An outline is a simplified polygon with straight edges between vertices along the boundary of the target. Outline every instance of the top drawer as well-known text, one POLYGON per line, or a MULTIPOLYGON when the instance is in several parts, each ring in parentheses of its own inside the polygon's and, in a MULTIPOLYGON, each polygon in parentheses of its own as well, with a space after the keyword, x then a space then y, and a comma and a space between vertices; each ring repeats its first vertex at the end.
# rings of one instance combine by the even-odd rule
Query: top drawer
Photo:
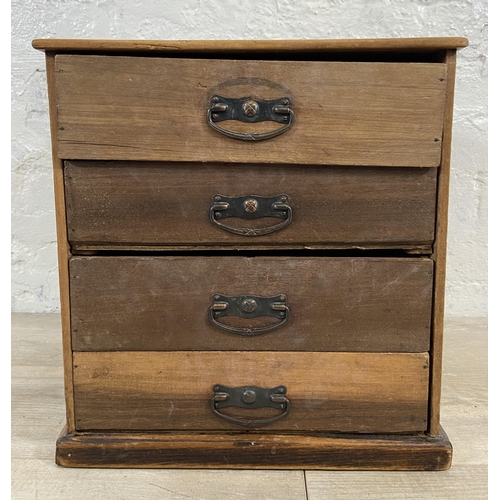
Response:
MULTIPOLYGON (((56 55, 56 88, 58 143, 59 157, 69 159, 200 161, 340 165, 437 167, 440 163, 447 66, 440 63, 399 63, 224 60, 82 55, 56 55), (213 95, 232 99, 243 98, 259 100, 290 99, 294 115, 293 124, 286 132, 269 140, 255 141, 240 140, 225 136, 207 125, 208 111, 213 95)), ((273 121, 252 123, 230 120, 218 123, 221 127, 240 132, 260 133, 284 126, 273 121)))

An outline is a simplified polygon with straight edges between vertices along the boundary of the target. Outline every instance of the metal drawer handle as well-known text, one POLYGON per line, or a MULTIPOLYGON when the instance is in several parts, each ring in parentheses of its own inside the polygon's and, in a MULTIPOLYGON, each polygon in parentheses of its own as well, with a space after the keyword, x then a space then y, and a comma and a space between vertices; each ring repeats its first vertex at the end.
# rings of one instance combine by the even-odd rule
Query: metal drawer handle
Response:
POLYGON ((220 328, 231 333, 242 335, 253 336, 269 332, 283 326, 288 320, 290 316, 290 310, 286 303, 287 297, 283 294, 269 298, 250 295, 233 297, 219 294, 212 295, 212 304, 209 310, 209 319, 211 323, 220 328), (281 321, 264 327, 246 328, 233 327, 222 323, 216 320, 226 316, 236 316, 246 318, 254 318, 262 316, 268 316, 280 319, 281 321))
POLYGON ((210 127, 219 132, 229 137, 236 139, 253 141, 269 139, 280 135, 292 127, 294 119, 294 114, 291 108, 292 101, 290 97, 285 97, 274 100, 259 100, 248 97, 232 99, 217 95, 210 96, 210 102, 207 114, 207 122, 210 127), (235 120, 252 123, 264 121, 273 121, 285 124, 282 128, 262 133, 249 133, 232 131, 221 127, 215 123, 228 120, 235 120))
POLYGON ((217 194, 212 197, 212 205, 209 212, 210 220, 213 224, 226 231, 236 234, 246 236, 259 236, 275 232, 287 226, 292 220, 292 209, 289 203, 289 195, 283 194, 273 197, 263 197, 251 195, 239 197, 230 197, 217 194), (233 217, 250 220, 266 217, 271 217, 285 220, 275 225, 262 228, 235 228, 222 223, 219 220, 233 217))
POLYGON ((289 399, 285 396, 287 389, 285 386, 280 386, 270 389, 266 389, 253 386, 247 386, 232 388, 220 385, 214 385, 214 395, 211 399, 211 410, 217 416, 222 419, 232 423, 249 427, 255 427, 267 425, 285 417, 289 414, 291 405, 289 399), (267 407, 283 410, 284 412, 273 417, 261 419, 248 419, 233 417, 222 413, 217 410, 227 407, 236 407, 253 409, 267 407))

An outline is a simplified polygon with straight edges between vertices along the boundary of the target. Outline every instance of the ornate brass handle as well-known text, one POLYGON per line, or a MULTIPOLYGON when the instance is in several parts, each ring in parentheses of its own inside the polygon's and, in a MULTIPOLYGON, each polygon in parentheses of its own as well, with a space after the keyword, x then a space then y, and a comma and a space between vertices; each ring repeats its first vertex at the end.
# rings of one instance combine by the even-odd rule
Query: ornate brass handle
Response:
POLYGON ((289 415, 291 404, 289 400, 285 395, 287 390, 286 386, 280 386, 270 389, 266 389, 253 386, 247 386, 232 388, 220 385, 214 385, 214 395, 211 399, 211 409, 214 414, 220 418, 234 424, 242 425, 248 427, 258 427, 270 424, 289 415), (219 409, 232 406, 236 407, 253 409, 267 407, 283 410, 284 412, 273 417, 261 419, 249 419, 233 417, 220 412, 219 409))
POLYGON ((290 97, 285 97, 275 100, 259 100, 248 97, 233 99, 217 95, 210 96, 210 102, 207 114, 207 122, 210 127, 219 132, 229 137, 237 139, 255 141, 269 139, 282 134, 293 126, 294 114, 291 108, 292 101, 290 97), (264 121, 273 121, 285 124, 282 128, 262 133, 251 133, 231 131, 220 126, 216 123, 227 120, 235 120, 252 123, 264 121))
POLYGON ((287 194, 282 194, 275 197, 263 197, 252 195, 237 197, 230 197, 218 194, 212 197, 212 203, 209 214, 210 220, 213 224, 226 231, 236 234, 246 236, 260 236, 274 232, 282 229, 292 222, 292 209, 289 203, 289 198, 287 194), (262 228, 242 228, 232 227, 219 221, 223 219, 232 217, 240 218, 248 220, 252 220, 265 217, 271 217, 285 220, 275 225, 262 228))
POLYGON ((282 326, 288 321, 290 314, 290 310, 286 303, 287 297, 283 294, 273 297, 268 298, 250 295, 233 297, 219 294, 212 295, 212 304, 209 310, 209 319, 211 323, 220 328, 231 333, 250 336, 258 335, 272 331, 282 326), (236 316, 246 318, 254 318, 262 316, 268 316, 280 319, 279 322, 264 327, 246 328, 233 327, 219 322, 218 319, 227 316, 236 316))

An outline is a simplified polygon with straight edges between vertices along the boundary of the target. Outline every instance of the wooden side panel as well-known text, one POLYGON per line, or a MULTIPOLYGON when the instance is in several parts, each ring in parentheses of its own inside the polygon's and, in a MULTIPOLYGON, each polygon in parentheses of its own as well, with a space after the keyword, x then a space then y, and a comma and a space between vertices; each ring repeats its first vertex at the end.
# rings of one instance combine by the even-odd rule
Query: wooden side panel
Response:
POLYGON ((48 52, 46 56, 46 62, 50 123, 53 167, 56 225, 58 256, 59 286, 61 313, 62 344, 64 367, 64 380, 66 408, 67 432, 73 432, 75 428, 74 415, 73 382, 70 310, 68 261, 71 256, 70 246, 68 240, 67 232, 66 209, 63 162, 59 158, 58 152, 57 131, 57 111, 55 93, 55 54, 48 52))
MULTIPOLYGON (((72 245, 236 245, 244 247, 259 245, 344 245, 359 246, 368 245, 388 246, 432 244, 434 237, 437 169, 397 168, 392 169, 365 167, 361 168, 245 165, 114 162, 81 162, 66 162, 65 172, 69 237, 72 245), (209 212, 216 194, 233 197, 251 195, 273 197, 283 193, 288 195, 293 216, 291 224, 282 230, 258 237, 241 236, 221 229, 209 221, 209 212)), ((231 227, 262 227, 279 224, 281 219, 264 218, 251 221, 233 218, 221 221, 231 227)))
POLYGON ((442 163, 439 174, 437 200, 436 235, 433 256, 435 263, 435 280, 433 306, 433 321, 431 350, 432 362, 432 371, 430 395, 430 407, 429 432, 432 437, 440 434, 440 410, 443 338, 446 278, 446 264, 448 213, 451 150, 456 60, 456 52, 451 50, 447 52, 446 61, 449 77, 446 93, 446 104, 444 124, 442 163))
MULTIPOLYGON (((57 55, 56 60, 59 156, 63 158, 131 160, 202 161, 299 164, 436 167, 440 164, 442 126, 446 80, 446 65, 438 63, 392 63, 223 60, 111 56, 57 55), (226 137, 208 126, 206 119, 210 96, 216 94, 231 98, 252 97, 258 99, 292 98, 295 123, 289 131, 271 140, 247 141, 226 137)), ((227 121, 221 125, 242 132, 262 132, 279 126, 273 122, 247 123, 227 121)))
MULTIPOLYGON (((210 405, 214 385, 219 384, 230 387, 249 385, 268 388, 285 385, 291 405, 290 413, 285 417, 267 426, 263 430, 384 433, 424 431, 427 427, 428 353, 410 354, 362 353, 220 352, 132 352, 86 353, 74 353, 76 420, 78 430, 168 430, 183 429, 198 430, 243 429, 240 425, 225 421, 211 412, 210 405)), ((266 409, 240 410, 246 418, 261 418, 266 409)))
MULTIPOLYGON (((432 260, 423 258, 392 258, 202 257, 74 257, 70 262, 73 346, 75 350, 246 350, 345 351, 398 351, 421 352, 429 349, 432 290, 432 260), (227 332, 209 322, 208 316, 213 294, 236 296, 254 295, 268 297, 286 294, 291 319, 283 326, 271 332, 256 336, 239 335, 227 332)), ((235 327, 255 327, 276 323, 279 319, 268 317, 253 318, 225 317, 219 321, 235 327)))

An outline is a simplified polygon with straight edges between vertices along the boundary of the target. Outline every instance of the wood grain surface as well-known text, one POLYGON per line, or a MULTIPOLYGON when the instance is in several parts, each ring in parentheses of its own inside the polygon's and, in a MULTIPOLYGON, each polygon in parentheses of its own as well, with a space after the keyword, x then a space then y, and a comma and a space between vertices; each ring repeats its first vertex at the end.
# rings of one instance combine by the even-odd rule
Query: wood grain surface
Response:
POLYGON ((251 52, 263 53, 314 52, 328 52, 348 51, 352 52, 365 51, 423 51, 453 49, 467 46, 468 40, 462 37, 429 37, 423 38, 332 39, 304 40, 148 40, 50 39, 37 39, 32 42, 33 47, 40 50, 83 52, 165 52, 171 54, 186 52, 237 54, 251 52))
MULTIPOLYGON (((72 244, 102 247, 119 244, 128 246, 147 245, 237 245, 243 247, 260 245, 277 246, 301 245, 346 246, 400 246, 432 244, 434 237, 437 168, 407 168, 337 167, 245 165, 124 162, 104 162, 66 161, 65 168, 66 196, 69 238, 72 244), (292 222, 282 230, 256 237, 241 236, 221 229, 210 221, 209 212, 216 194, 233 197, 252 195, 270 197, 287 193, 292 211, 292 222)), ((222 220, 227 226, 256 228, 279 224, 282 220, 268 217, 254 220, 231 218, 222 220)))
POLYGON ((62 321, 61 323, 64 364, 64 378, 66 402, 66 416, 69 433, 75 429, 74 418, 73 383, 71 329, 69 279, 69 260, 71 256, 71 250, 67 230, 67 218, 64 182, 64 165, 58 155, 57 128, 56 120, 57 110, 55 92, 55 57, 54 53, 46 52, 46 66, 48 93, 53 170, 57 244, 60 304, 62 321))
MULTIPOLYGON (((440 165, 441 142, 446 81, 446 65, 437 63, 393 63, 176 59, 109 56, 63 55, 56 55, 56 77, 58 145, 60 158, 68 159, 201 161, 301 164, 435 167, 440 165), (292 99, 296 122, 289 131, 269 141, 245 141, 229 138, 211 129, 206 120, 209 99, 213 93, 233 98, 278 99, 286 96, 292 99)), ((261 132, 277 126, 275 122, 247 123, 228 121, 221 123, 227 128, 247 132, 261 132)))
MULTIPOLYGON (((213 430, 230 429, 240 431, 245 427, 225 421, 210 411, 210 402, 215 384, 233 387, 249 385, 267 388, 285 385, 291 405, 290 413, 286 417, 260 429, 272 432, 279 430, 296 431, 391 433, 424 431, 427 427, 428 361, 427 353, 403 354, 375 353, 209 352, 78 352, 74 354, 75 411, 77 430, 213 430)), ((242 410, 238 417, 255 419, 270 415, 263 409, 242 410)))
MULTIPOLYGON (((244 350, 353 351, 396 351, 423 352, 429 349, 432 290, 432 260, 424 258, 400 258, 266 257, 140 257, 73 257, 70 264, 73 350, 244 350), (210 323, 208 316, 213 294, 233 296, 255 295, 269 297, 285 294, 291 312, 289 321, 274 331, 256 336, 243 336, 227 332, 210 323)), ((225 317, 219 322, 238 327, 254 327, 277 323, 279 319, 268 317, 253 318, 225 317)))
POLYGON ((448 51, 446 58, 450 79, 447 85, 443 141, 442 164, 439 174, 436 219, 436 236, 432 257, 435 263, 432 340, 431 345, 432 367, 430 390, 430 408, 429 431, 431 435, 437 436, 440 428, 440 411, 442 360, 445 302, 446 276, 447 233, 448 225, 448 212, 449 190, 451 163, 451 149, 453 118, 453 110, 456 66, 456 51, 448 51))
POLYGON ((189 434, 183 433, 161 434, 146 434, 96 433, 92 435, 65 435, 58 440, 56 458, 58 464, 67 467, 114 467, 162 468, 166 467, 181 468, 189 467, 202 468, 231 468, 242 469, 255 468, 278 469, 360 470, 445 470, 451 466, 452 448, 442 428, 440 437, 432 439, 422 436, 390 436, 332 435, 314 436, 278 434, 274 435, 258 434, 247 434, 237 439, 232 434, 189 434))

